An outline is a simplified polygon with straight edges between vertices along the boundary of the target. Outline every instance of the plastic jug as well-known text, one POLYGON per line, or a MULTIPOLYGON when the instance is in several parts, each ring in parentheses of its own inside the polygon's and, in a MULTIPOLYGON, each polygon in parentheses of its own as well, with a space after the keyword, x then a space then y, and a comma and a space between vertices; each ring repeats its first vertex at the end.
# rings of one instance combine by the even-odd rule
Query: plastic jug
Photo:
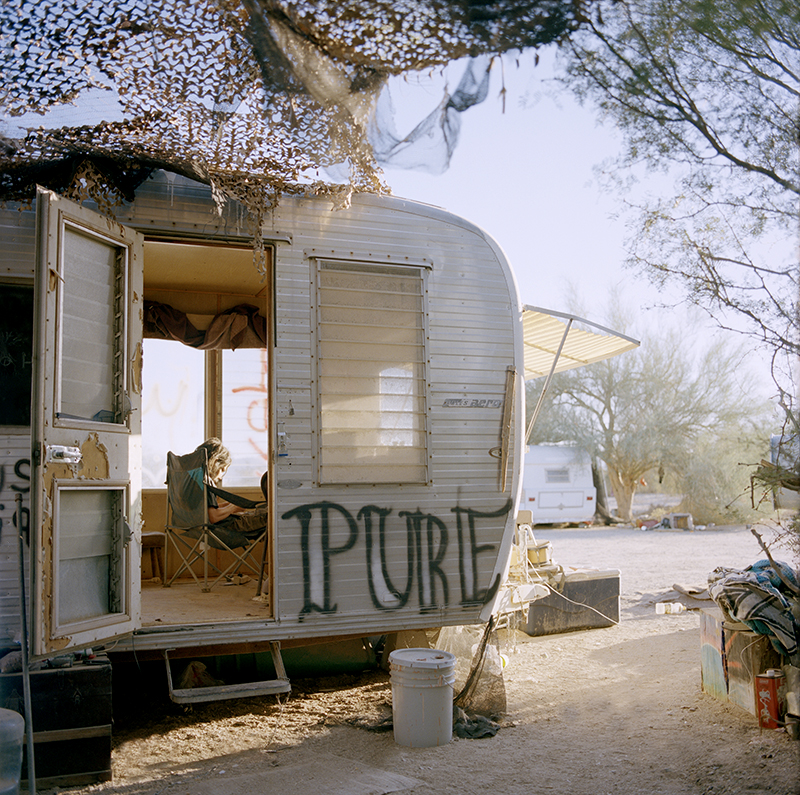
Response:
POLYGON ((656 603, 655 607, 657 614, 676 614, 686 612, 686 608, 681 602, 675 602, 671 603, 656 603))
POLYGON ((23 748, 23 740, 25 725, 23 717, 19 713, 0 707, 0 795, 19 795, 20 788, 23 748))

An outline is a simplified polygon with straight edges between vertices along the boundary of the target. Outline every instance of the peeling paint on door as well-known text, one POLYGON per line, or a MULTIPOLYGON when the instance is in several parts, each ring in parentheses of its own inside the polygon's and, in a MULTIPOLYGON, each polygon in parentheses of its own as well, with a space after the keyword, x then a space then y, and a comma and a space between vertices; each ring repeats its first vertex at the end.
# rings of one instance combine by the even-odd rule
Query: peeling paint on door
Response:
POLYGON ((143 360, 143 353, 141 343, 137 343, 132 359, 131 366, 131 391, 137 394, 141 394, 142 388, 142 383, 141 379, 143 360))
POLYGON ((108 450, 99 440, 97 434, 91 433, 81 447, 82 459, 78 473, 78 477, 91 478, 108 479, 110 470, 108 454, 108 450))

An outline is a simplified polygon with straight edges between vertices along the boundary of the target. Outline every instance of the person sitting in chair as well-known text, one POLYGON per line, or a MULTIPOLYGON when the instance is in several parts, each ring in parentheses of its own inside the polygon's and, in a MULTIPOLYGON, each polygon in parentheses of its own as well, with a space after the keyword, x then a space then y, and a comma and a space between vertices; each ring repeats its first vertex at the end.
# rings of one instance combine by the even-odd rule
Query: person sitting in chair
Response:
MULTIPOLYGON (((235 533, 250 539, 259 537, 263 532, 267 523, 267 505, 259 504, 251 508, 236 504, 220 496, 220 481, 232 463, 232 457, 229 451, 218 438, 213 437, 203 442, 196 450, 205 449, 207 458, 207 506, 209 522, 215 526, 214 532, 228 544, 224 536, 235 533)), ((230 498, 236 496, 229 493, 230 498)), ((246 503, 250 501, 241 500, 246 503)))

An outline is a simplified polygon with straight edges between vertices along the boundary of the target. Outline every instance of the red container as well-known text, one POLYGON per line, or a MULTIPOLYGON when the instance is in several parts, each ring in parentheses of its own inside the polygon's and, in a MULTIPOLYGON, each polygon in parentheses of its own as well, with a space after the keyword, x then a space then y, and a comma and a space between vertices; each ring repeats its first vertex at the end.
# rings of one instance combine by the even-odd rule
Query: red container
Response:
POLYGON ((782 694, 785 683, 785 677, 780 669, 769 669, 763 673, 755 676, 756 710, 760 728, 765 729, 776 729, 782 727, 782 694))

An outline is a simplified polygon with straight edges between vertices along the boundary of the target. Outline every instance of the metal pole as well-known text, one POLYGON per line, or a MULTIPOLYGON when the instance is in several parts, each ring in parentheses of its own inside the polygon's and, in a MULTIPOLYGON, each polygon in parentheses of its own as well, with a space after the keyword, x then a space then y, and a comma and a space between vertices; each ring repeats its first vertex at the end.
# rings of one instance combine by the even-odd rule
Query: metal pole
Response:
POLYGON ((21 648, 23 683, 24 706, 26 730, 28 781, 30 795, 36 795, 34 753, 30 677, 28 649, 27 611, 25 593, 25 575, 24 554, 25 540, 23 534, 22 511, 22 493, 16 493, 16 520, 18 536, 19 562, 20 617, 21 625, 21 648))
POLYGON ((568 322, 552 364, 545 384, 538 401, 531 419, 526 430, 525 443, 527 445, 539 412, 553 377, 555 369, 572 324, 573 319, 569 318, 568 322))

